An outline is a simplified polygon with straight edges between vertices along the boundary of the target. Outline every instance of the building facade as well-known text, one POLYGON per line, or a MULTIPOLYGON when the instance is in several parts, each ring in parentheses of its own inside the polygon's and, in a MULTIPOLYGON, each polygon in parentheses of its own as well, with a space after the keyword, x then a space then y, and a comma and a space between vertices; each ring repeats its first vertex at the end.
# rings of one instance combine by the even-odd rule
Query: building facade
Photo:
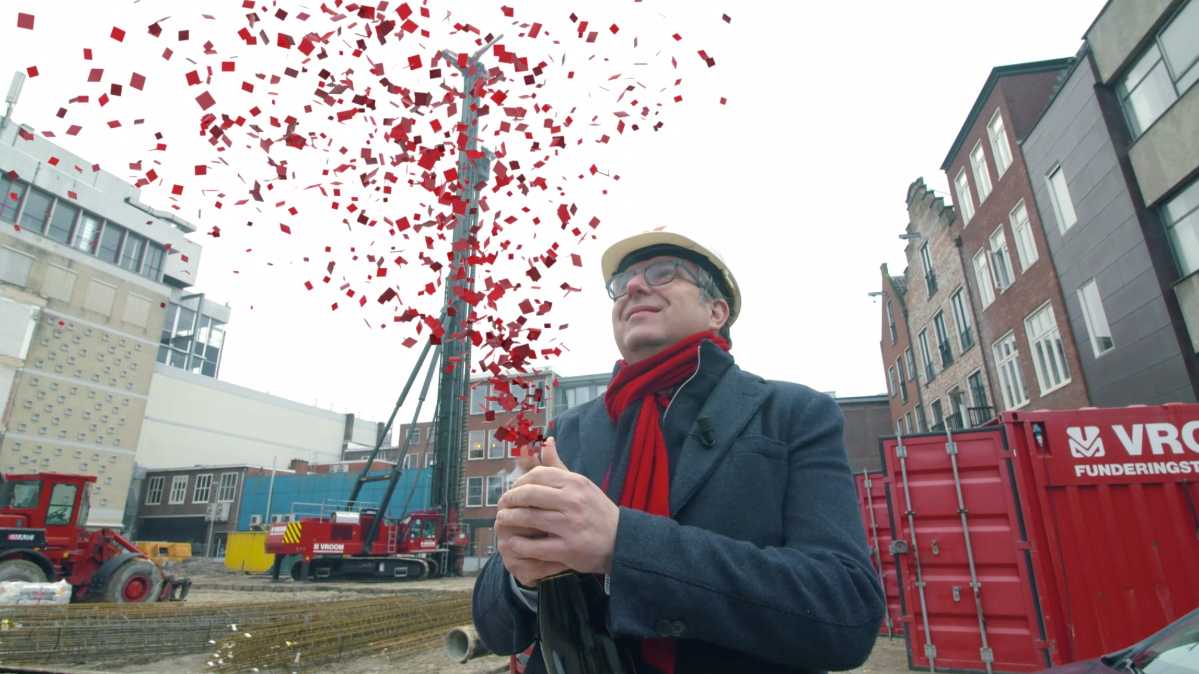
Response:
POLYGON ((977 339, 984 367, 967 375, 973 426, 985 422, 994 412, 1021 409, 1068 409, 1089 406, 1089 398, 1064 300, 1048 248, 1020 145, 1051 99, 1072 60, 1067 58, 993 68, 941 166, 953 191, 957 222, 953 228, 961 241, 964 288, 950 299, 955 324, 968 326, 956 334, 958 346, 964 350, 977 339), (997 394, 992 398, 985 397, 986 379, 997 394))
POLYGON ((198 465, 190 467, 147 471, 140 494, 136 526, 129 534, 138 541, 189 542, 197 556, 219 556, 225 545, 229 531, 237 531, 242 512, 243 495, 247 478, 271 473, 271 468, 237 464, 233 465, 198 465), (213 547, 206 548, 210 540, 213 547))
POLYGON ((961 241, 955 230, 957 216, 953 208, 926 186, 923 179, 918 179, 908 188, 907 199, 909 222, 905 236, 908 240, 905 296, 914 348, 922 408, 928 429, 934 431, 979 425, 990 412, 993 394, 985 373, 985 363, 977 337, 971 300, 963 271, 961 241))
POLYGON ((1092 405, 1102 407, 1196 401, 1199 381, 1196 353, 1199 331, 1199 214, 1199 98, 1196 29, 1199 24, 1199 0, 1111 0, 1096 19, 1060 90, 1028 135, 1022 149, 1034 189, 1049 252, 1055 265, 1092 405))
POLYGON ((196 277, 201 247, 185 238, 195 228, 175 216, 152 209, 139 202, 140 190, 12 121, 6 119, 0 132, 0 353, 0 468, 8 472, 52 471, 96 475, 88 524, 117 527, 122 524, 168 301, 175 290, 190 286, 196 277))
POLYGON ((903 276, 891 276, 886 263, 881 266, 882 278, 882 289, 879 294, 882 306, 882 332, 880 346, 887 382, 889 418, 894 421, 891 432, 907 434, 927 431, 927 425, 916 368, 915 352, 908 327, 908 312, 905 302, 907 278, 903 276))
POLYGON ((844 421, 844 443, 851 470, 856 473, 864 471, 874 472, 883 469, 879 449, 879 437, 894 435, 892 415, 893 411, 893 400, 886 395, 875 396, 843 397, 834 397, 842 413, 844 421))

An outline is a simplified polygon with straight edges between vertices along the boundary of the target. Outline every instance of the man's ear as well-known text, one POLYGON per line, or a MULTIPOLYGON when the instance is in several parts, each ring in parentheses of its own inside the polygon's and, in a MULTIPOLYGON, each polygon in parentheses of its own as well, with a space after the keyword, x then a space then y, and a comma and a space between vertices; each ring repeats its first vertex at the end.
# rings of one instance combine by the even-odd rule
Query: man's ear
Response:
POLYGON ((730 317, 731 312, 729 304, 725 299, 715 299, 710 304, 710 308, 709 327, 711 331, 718 332, 727 322, 730 317))

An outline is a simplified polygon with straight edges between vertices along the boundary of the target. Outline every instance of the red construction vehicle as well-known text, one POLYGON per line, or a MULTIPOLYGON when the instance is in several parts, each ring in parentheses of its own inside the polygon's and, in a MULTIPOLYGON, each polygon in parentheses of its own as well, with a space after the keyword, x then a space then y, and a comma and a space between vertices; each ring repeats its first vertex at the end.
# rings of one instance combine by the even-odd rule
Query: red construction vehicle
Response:
POLYGON ((187 596, 191 581, 166 574, 132 543, 115 531, 105 528, 92 531, 85 528, 94 476, 51 473, 0 476, 0 581, 55 582, 65 580, 73 587, 72 602, 138 603, 160 601, 181 601, 187 596))

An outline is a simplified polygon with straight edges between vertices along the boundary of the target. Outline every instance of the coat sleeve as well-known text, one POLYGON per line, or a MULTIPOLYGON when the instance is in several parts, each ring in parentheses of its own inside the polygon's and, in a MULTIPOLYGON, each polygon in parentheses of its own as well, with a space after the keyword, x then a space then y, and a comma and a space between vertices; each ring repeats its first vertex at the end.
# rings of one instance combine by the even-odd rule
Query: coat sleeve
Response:
POLYGON ((512 655, 522 652, 533 643, 536 632, 536 614, 514 590, 511 574, 506 569, 497 551, 487 562, 475 582, 472 600, 472 618, 480 639, 491 652, 497 655, 512 655))
POLYGON ((830 397, 812 393, 804 404, 789 406, 791 430, 780 433, 788 445, 786 494, 782 509, 784 544, 765 548, 666 518, 621 508, 611 575, 609 627, 614 633, 642 638, 658 637, 661 620, 673 626, 677 637, 704 641, 785 665, 825 671, 850 670, 863 664, 872 650, 885 614, 885 597, 868 556, 863 525, 843 440, 843 415, 830 397))

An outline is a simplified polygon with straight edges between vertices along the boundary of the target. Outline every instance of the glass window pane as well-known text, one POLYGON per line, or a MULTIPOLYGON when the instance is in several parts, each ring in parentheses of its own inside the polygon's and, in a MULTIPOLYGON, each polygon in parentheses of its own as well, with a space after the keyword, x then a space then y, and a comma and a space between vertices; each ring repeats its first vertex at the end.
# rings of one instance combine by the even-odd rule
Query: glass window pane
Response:
POLYGON ((142 252, 146 240, 142 237, 138 235, 130 233, 126 238, 124 249, 121 256, 121 266, 132 271, 138 271, 140 265, 142 252))
POLYGON ((46 236, 65 244, 70 244, 72 230, 79 212, 78 208, 69 205, 59 200, 56 206, 46 236))
POLYGON ((171 341, 174 348, 180 349, 186 351, 190 348, 194 329, 195 312, 190 309, 181 306, 178 311, 178 319, 173 337, 171 341))
POLYGON ((1173 84, 1163 61, 1159 61, 1146 77, 1129 93, 1126 105, 1130 114, 1133 134, 1138 136, 1163 114, 1177 98, 1173 84))
POLYGON ((10 222, 15 222, 17 213, 18 212, 25 186, 15 182, 0 174, 0 219, 10 222))
POLYGON ((26 203, 19 223, 22 228, 39 233, 43 233, 53 200, 48 194, 31 188, 26 197, 26 203))
POLYGON ((141 272, 142 275, 153 280, 158 281, 161 277, 165 252, 156 242, 149 242, 146 251, 141 272))
POLYGON ((74 247, 89 254, 95 254, 95 249, 101 226, 101 220, 93 215, 85 212, 82 217, 75 240, 74 247))
POLYGON ((106 261, 116 264, 120 248, 121 239, 124 232, 122 228, 111 223, 105 223, 101 237, 100 247, 97 256, 106 261))
POLYGON ((1160 37, 1161 49, 1176 79, 1186 73, 1199 57, 1199 2, 1191 0, 1172 21, 1160 37))
POLYGON ((1167 228, 1179 263, 1181 276, 1185 277, 1199 269, 1199 180, 1196 180, 1182 192, 1168 202, 1163 209, 1167 228))

